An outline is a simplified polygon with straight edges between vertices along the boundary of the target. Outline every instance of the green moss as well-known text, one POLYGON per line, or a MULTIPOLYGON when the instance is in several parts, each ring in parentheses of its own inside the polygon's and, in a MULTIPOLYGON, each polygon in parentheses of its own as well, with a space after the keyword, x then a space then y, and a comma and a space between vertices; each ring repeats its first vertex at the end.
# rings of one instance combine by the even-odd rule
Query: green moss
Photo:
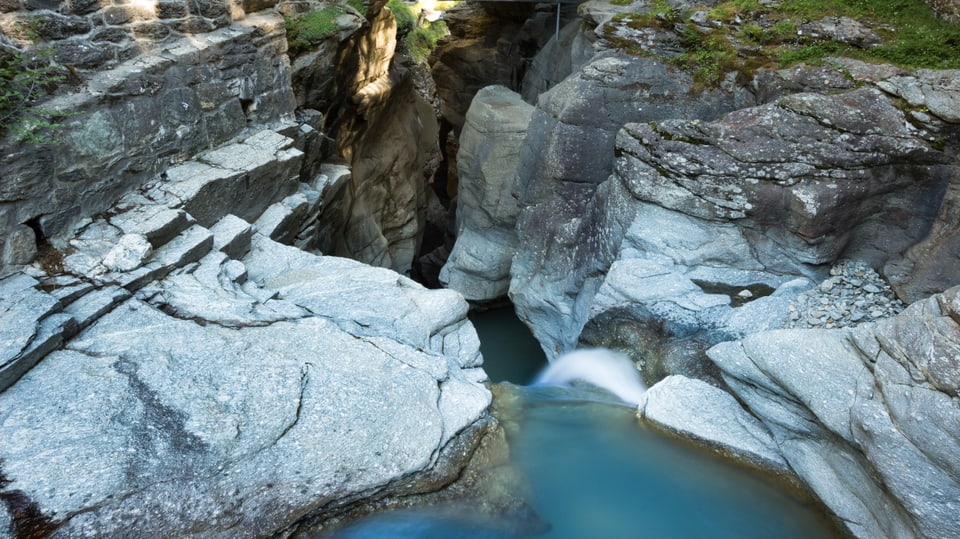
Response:
POLYGON ((633 0, 610 0, 611 5, 621 6, 625 6, 630 5, 635 1, 633 0))
POLYGON ((292 54, 312 48, 324 40, 334 35, 339 30, 335 20, 345 12, 343 7, 339 5, 329 5, 320 10, 306 13, 285 16, 285 24, 289 47, 292 54))
POLYGON ((353 8, 364 17, 367 17, 368 13, 368 5, 362 0, 347 0, 347 4, 353 8))
POLYGON ((413 29, 413 28, 416 23, 416 17, 411 9, 400 0, 389 0, 387 5, 393 13, 395 18, 399 33, 406 33, 413 29))

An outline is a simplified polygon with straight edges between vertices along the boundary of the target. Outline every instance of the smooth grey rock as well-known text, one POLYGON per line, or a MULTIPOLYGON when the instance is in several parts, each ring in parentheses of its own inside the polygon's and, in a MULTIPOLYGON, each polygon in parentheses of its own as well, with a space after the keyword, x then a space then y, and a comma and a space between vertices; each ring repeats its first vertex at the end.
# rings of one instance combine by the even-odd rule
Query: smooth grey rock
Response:
POLYGON ((744 461, 749 464, 780 475, 791 476, 792 472, 782 456, 776 443, 765 426, 741 407, 734 397, 725 391, 704 382, 679 375, 670 375, 647 390, 638 408, 638 417, 672 433, 704 443, 725 456, 744 461))
POLYGON ((1 448, 5 475, 69 536, 89 531, 143 535, 200 533, 210 537, 251 537, 266 535, 337 500, 350 499, 402 477, 412 478, 435 467, 448 440, 477 422, 489 402, 489 392, 452 369, 446 358, 395 343, 389 347, 344 332, 319 316, 257 328, 225 329, 177 320, 137 300, 128 300, 70 343, 67 350, 55 352, 16 385, 0 395, 0 406, 9 411, 2 425, 4 439, 20 441, 1 448), (60 426, 66 421, 72 427, 65 433, 60 426))
POLYGON ((109 218, 109 222, 126 234, 139 234, 145 236, 154 248, 163 245, 188 227, 191 223, 191 219, 183 210, 171 209, 161 205, 149 204, 139 204, 131 210, 109 218))
POLYGON ((707 352, 720 368, 730 388, 771 431, 789 464, 856 536, 936 537, 952 535, 957 528, 960 485, 956 480, 960 441, 954 428, 960 417, 954 402, 960 388, 960 343, 957 328, 960 288, 955 288, 912 305, 897 317, 847 330, 785 330, 753 334, 739 342, 721 343, 707 352))
POLYGON ((525 135, 533 107, 523 102, 519 95, 502 86, 492 86, 479 90, 467 113, 458 153, 457 241, 438 277, 444 286, 459 291, 470 301, 486 301, 505 296, 509 288, 510 266, 517 242, 515 227, 519 210, 515 183, 519 149, 525 135))
POLYGON ((202 226, 211 226, 228 213, 252 222, 271 204, 280 200, 294 191, 296 187, 295 179, 303 153, 292 147, 293 140, 266 129, 243 141, 201 154, 195 160, 167 169, 167 181, 159 187, 183 202, 183 208, 202 226))
POLYGON ((284 246, 257 234, 250 253, 242 260, 248 270, 249 278, 264 288, 278 291, 280 297, 305 309, 316 316, 330 316, 331 312, 342 311, 350 313, 348 317, 336 319, 337 324, 353 334, 375 337, 388 337, 404 344, 439 354, 446 354, 452 349, 455 354, 451 359, 463 368, 479 366, 482 360, 478 350, 479 341, 473 328, 466 319, 468 305, 460 294, 449 290, 426 290, 409 279, 389 270, 366 266, 347 259, 329 256, 317 257, 291 247, 284 246), (344 274, 350 274, 352 283, 348 288, 337 284, 344 274), (394 320, 405 320, 403 327, 394 327, 394 320))
POLYGON ((540 96, 522 148, 518 176, 521 212, 518 221, 518 249, 511 268, 510 296, 521 318, 530 326, 549 358, 574 348, 593 294, 605 270, 613 260, 634 209, 629 206, 630 193, 611 185, 602 186, 614 169, 617 132, 627 121, 656 121, 665 118, 715 118, 733 107, 733 96, 720 90, 695 90, 692 77, 650 58, 637 58, 608 52, 598 55, 563 82, 540 96), (603 99, 584 99, 592 94, 603 99))
POLYGON ((201 259, 199 265, 187 271, 179 271, 144 290, 149 296, 149 302, 172 316, 201 323, 234 328, 264 326, 285 320, 296 320, 308 316, 310 312, 288 302, 265 300, 249 295, 235 280, 243 280, 231 271, 225 254, 214 252, 201 259))
POLYGON ((268 207, 254 224, 255 229, 260 233, 280 243, 291 244, 295 237, 309 207, 308 199, 303 193, 296 193, 268 207))

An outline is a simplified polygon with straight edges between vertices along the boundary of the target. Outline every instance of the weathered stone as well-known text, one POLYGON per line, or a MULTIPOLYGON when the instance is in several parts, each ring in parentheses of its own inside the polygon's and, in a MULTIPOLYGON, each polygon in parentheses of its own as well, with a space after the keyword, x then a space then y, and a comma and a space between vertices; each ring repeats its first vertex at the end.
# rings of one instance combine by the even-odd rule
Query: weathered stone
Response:
POLYGON ((161 186, 164 191, 185 202, 184 209, 203 226, 211 226, 230 212, 247 221, 253 221, 271 204, 290 194, 295 188, 294 179, 303 155, 301 151, 291 148, 292 140, 270 131, 264 131, 239 143, 202 154, 197 161, 192 161, 167 170, 167 182, 161 186), (257 178, 252 183, 248 178, 257 178))
POLYGON ((213 248, 224 253, 230 257, 238 259, 245 255, 249 250, 252 233, 252 226, 247 222, 231 214, 227 214, 216 223, 210 230, 214 237, 214 241, 213 248))
POLYGON ((103 43, 96 44, 82 39, 73 39, 59 42, 54 52, 54 59, 59 63, 87 69, 98 68, 110 62, 116 61, 117 57, 116 49, 111 44, 103 43))
POLYGON ((177 19, 185 17, 188 15, 189 11, 186 0, 159 0, 157 3, 157 16, 161 19, 177 19))
POLYGON ((459 183, 457 205, 457 241, 439 277, 444 286, 461 292, 469 300, 484 301, 503 297, 509 289, 510 265, 517 242, 515 230, 518 208, 515 181, 519 152, 533 108, 521 100, 519 95, 504 87, 492 86, 479 91, 467 113, 465 125, 462 132, 457 160, 459 183))
POLYGON ((67 0, 66 3, 69 9, 69 13, 76 15, 86 15, 94 12, 101 8, 104 3, 106 3, 106 0, 67 0))
POLYGON ((41 12, 33 16, 31 27, 40 38, 51 40, 60 40, 68 38, 72 36, 85 34, 91 31, 92 27, 91 23, 85 18, 76 16, 66 16, 48 12, 41 12))
POLYGON ((131 271, 142 265, 144 261, 152 252, 152 246, 146 237, 141 234, 124 234, 113 248, 104 255, 102 262, 103 266, 109 271, 116 272, 124 272, 131 271))
POLYGON ((288 245, 292 243, 304 218, 309 206, 306 196, 300 193, 296 193, 268 207, 254 224, 256 231, 273 240, 288 245))
POLYGON ((669 432, 704 444, 725 457, 741 460, 748 464, 785 477, 792 477, 793 473, 782 456, 776 442, 762 423, 743 409, 732 395, 707 383, 673 374, 648 389, 639 405, 638 414, 639 418, 669 432))
POLYGON ((144 22, 133 25, 132 29, 135 37, 143 39, 147 39, 155 41, 159 41, 167 38, 171 34, 169 27, 164 23, 157 21, 153 21, 149 22, 144 22))
POLYGON ((960 347, 956 310, 960 288, 954 288, 911 306, 897 317, 845 331, 799 330, 758 333, 738 342, 722 343, 708 352, 722 370, 726 381, 736 394, 770 430, 790 465, 857 537, 950 535, 958 523, 957 503, 960 487, 956 480, 960 442, 952 425, 960 421, 960 414, 952 403, 960 389, 960 347))
POLYGON ((3 265, 22 265, 31 263, 37 257, 38 251, 35 231, 30 227, 26 225, 18 225, 10 231, 3 244, 3 265))
POLYGON ((115 306, 130 296, 129 292, 122 288, 114 286, 108 286, 88 293, 66 306, 64 312, 72 316, 77 322, 78 330, 83 330, 109 311, 115 306))

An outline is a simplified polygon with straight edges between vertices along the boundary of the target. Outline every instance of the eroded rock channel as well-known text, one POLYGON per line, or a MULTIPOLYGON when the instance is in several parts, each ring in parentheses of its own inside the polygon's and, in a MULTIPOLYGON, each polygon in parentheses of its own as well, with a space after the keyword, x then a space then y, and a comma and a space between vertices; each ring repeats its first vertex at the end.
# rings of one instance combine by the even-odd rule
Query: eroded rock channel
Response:
MULTIPOLYGON (((508 532, 542 533, 550 528, 509 462, 509 450, 538 452, 516 433, 516 403, 554 394, 489 382, 469 310, 511 306, 550 362, 577 348, 604 347, 627 356, 649 388, 636 407, 577 419, 593 426, 639 423, 775 476, 821 503, 845 532, 858 537, 951 537, 959 527, 960 274, 956 268, 960 69, 903 67, 868 55, 894 46, 893 22, 837 14, 794 21, 786 4, 589 1, 574 5, 470 1, 449 9, 396 2, 162 2, 7 2, 0 6, 0 78, 17 101, 4 107, 0 186, 0 498, 0 536, 89 536, 312 537, 375 510, 462 499, 518 524, 508 532), (785 60, 798 47, 819 46, 836 54, 799 63, 785 60), (422 28, 449 30, 433 49, 417 49, 422 28)), ((577 403, 609 395, 576 385, 566 397, 577 403)))

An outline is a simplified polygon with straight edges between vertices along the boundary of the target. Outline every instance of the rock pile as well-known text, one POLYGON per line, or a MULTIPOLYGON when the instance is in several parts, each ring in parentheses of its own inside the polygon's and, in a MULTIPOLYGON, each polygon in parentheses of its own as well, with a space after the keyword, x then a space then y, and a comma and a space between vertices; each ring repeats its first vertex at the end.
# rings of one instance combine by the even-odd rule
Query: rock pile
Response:
POLYGON ((899 314, 905 307, 901 301, 896 298, 889 284, 874 270, 863 261, 844 260, 832 267, 830 271, 830 277, 821 282, 818 287, 806 291, 798 295, 789 307, 790 313, 788 327, 801 328, 822 328, 827 329, 849 327, 899 314))

